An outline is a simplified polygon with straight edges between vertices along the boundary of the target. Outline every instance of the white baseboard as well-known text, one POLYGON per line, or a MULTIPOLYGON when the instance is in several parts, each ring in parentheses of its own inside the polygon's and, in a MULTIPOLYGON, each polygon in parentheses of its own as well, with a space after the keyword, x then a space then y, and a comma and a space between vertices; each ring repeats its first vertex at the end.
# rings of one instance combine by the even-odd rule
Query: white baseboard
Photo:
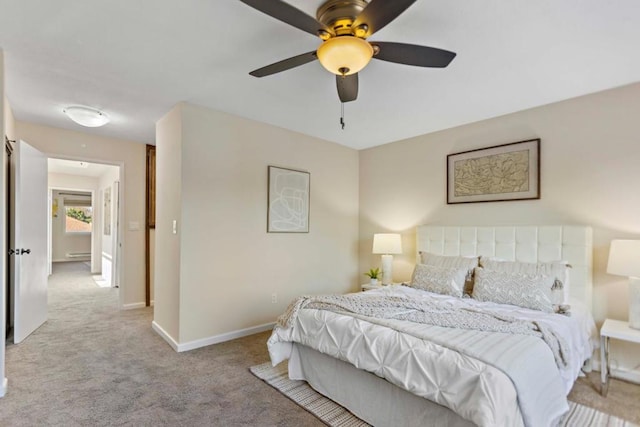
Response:
POLYGON ((8 388, 8 379, 6 378, 4 378, 0 387, 0 398, 5 396, 6 393, 8 388))
POLYGON ((243 329, 222 334, 201 339, 179 344, 163 329, 154 321, 152 323, 152 328, 177 352, 181 352, 188 351, 203 347, 228 341, 273 329, 275 322, 265 324, 243 329))
POLYGON ((265 324, 256 326, 209 337, 184 343, 178 344, 178 352, 187 351, 203 347, 228 341, 273 329, 275 322, 265 324))
MULTIPOLYGON (((633 383, 640 384, 640 371, 636 370, 622 369, 616 368, 612 368, 610 373, 611 377, 624 380, 633 383)), ((600 361, 593 361, 593 369, 600 372, 600 361)))
POLYGON ((134 309, 145 308, 146 306, 145 302, 140 302, 136 303, 124 304, 122 307, 123 310, 129 310, 134 309))
POLYGON ((154 321, 152 321, 152 329, 162 337, 174 350, 174 351, 178 352, 179 344, 160 326, 154 321))

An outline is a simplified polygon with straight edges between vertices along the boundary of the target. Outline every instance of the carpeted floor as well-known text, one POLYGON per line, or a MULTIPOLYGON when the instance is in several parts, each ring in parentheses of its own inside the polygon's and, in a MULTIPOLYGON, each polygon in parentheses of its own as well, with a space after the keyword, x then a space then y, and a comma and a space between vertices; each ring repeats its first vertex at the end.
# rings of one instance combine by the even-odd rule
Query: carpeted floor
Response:
MULTIPOLYGON (((268 360, 265 342, 269 336, 268 332, 184 353, 175 353, 151 328, 152 308, 124 311, 117 310, 117 289, 97 287, 86 265, 79 263, 56 263, 50 283, 49 320, 20 345, 7 345, 6 366, 9 387, 7 395, 0 400, 0 426, 30 426, 53 425, 76 426, 125 425, 148 426, 154 425, 217 426, 322 426, 322 422, 249 372, 248 368, 268 360)), ((612 380, 608 399, 598 395, 599 379, 595 374, 578 382, 570 397, 575 401, 640 424, 640 386, 612 380)))
POLYGON ((151 328, 152 308, 117 311, 117 289, 97 287, 87 267, 80 263, 60 263, 55 265, 50 285, 49 320, 21 344, 7 346, 6 368, 9 386, 7 395, 0 400, 0 426, 86 426, 121 425, 150 426, 167 425, 202 426, 272 425, 277 426, 323 426, 319 420, 251 374, 248 367, 268 360, 265 344, 269 334, 265 333, 184 353, 175 353, 151 328))

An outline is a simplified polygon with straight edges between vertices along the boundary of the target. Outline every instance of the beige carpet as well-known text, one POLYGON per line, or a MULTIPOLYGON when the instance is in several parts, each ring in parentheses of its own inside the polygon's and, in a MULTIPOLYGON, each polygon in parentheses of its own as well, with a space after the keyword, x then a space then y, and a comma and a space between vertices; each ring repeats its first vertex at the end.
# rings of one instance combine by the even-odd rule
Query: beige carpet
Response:
MULTIPOLYGON (((49 320, 20 345, 7 345, 6 368, 9 386, 7 395, 0 400, 0 426, 102 426, 111 425, 134 426, 176 425, 189 426, 321 426, 325 424, 282 394, 251 374, 247 368, 268 361, 266 346, 268 332, 184 353, 175 353, 151 328, 152 308, 123 311, 117 309, 118 289, 100 288, 94 282, 87 266, 79 263, 56 263, 50 284, 49 320)), ((608 398, 599 397, 597 376, 579 381, 574 388, 572 400, 640 424, 640 386, 612 380, 608 398)))
POLYGON ((22 343, 7 346, 6 368, 9 384, 7 396, 0 399, 0 426, 224 426, 324 426, 321 421, 251 374, 247 368, 267 360, 266 343, 269 332, 184 353, 176 353, 151 328, 152 308, 122 311, 117 310, 117 289, 97 287, 87 267, 80 262, 55 264, 50 286, 49 320, 22 343))

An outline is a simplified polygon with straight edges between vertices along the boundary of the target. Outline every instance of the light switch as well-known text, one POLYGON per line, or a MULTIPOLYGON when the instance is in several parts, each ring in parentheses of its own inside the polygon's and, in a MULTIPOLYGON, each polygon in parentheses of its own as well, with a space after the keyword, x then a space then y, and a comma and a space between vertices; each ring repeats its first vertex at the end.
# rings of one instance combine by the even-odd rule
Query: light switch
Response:
POLYGON ((130 221, 132 222, 129 222, 129 230, 132 231, 136 231, 140 229, 139 222, 134 221, 130 221))
POLYGON ((173 234, 177 234, 177 220, 173 220, 172 225, 172 230, 173 234))

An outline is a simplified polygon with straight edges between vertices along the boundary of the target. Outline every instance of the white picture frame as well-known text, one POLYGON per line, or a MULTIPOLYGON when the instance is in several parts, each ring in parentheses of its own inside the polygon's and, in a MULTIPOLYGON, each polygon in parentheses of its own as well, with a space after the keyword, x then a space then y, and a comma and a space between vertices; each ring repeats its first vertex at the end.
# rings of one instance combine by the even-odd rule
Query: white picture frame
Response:
POLYGON ((268 166, 268 194, 267 227, 267 233, 309 233, 310 192, 310 172, 274 166, 268 166))

